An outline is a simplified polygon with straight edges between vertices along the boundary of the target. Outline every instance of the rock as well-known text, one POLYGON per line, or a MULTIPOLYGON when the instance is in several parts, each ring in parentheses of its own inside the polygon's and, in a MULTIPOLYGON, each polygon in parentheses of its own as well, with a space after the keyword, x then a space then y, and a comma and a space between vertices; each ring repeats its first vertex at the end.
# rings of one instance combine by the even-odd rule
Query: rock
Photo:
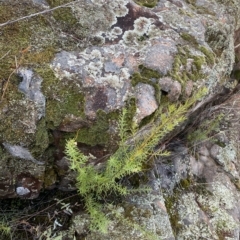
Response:
POLYGON ((161 88, 161 90, 162 90, 168 93, 169 92, 170 92, 172 84, 173 84, 173 80, 171 78, 165 77, 167 78, 162 78, 159 80, 159 84, 161 88))
POLYGON ((159 80, 159 84, 161 88, 161 90, 169 94, 167 94, 167 95, 170 101, 173 102, 177 101, 181 93, 181 84, 179 82, 175 81, 168 77, 164 77, 166 78, 162 78, 159 80))
MULTIPOLYGON (((206 146, 204 144, 202 147, 201 145, 198 151, 199 153, 200 154, 207 157, 209 156, 209 152, 206 146)), ((211 155, 213 158, 212 154, 211 155)))
POLYGON ((136 93, 137 105, 136 103, 137 111, 135 118, 136 122, 138 123, 144 118, 150 115, 157 109, 158 105, 155 99, 155 95, 154 97, 155 92, 154 88, 151 86, 146 84, 138 83, 136 87, 136 93))
POLYGON ((152 69, 157 70, 161 73, 165 75, 171 70, 172 66, 174 60, 173 53, 176 53, 177 50, 174 42, 164 39, 159 38, 161 39, 156 39, 153 45, 154 46, 151 46, 146 54, 145 63, 146 66, 151 68, 152 69))
POLYGON ((217 157, 220 151, 221 147, 219 145, 215 144, 211 147, 210 151, 211 157, 216 160, 217 160, 217 157))
POLYGON ((42 182, 37 179, 32 175, 28 173, 29 174, 22 174, 18 175, 16 183, 16 192, 19 197, 31 199, 38 197, 40 190, 42 187, 42 182))
MULTIPOLYGON (((104 210, 106 214, 111 217, 115 214, 119 217, 118 218, 110 222, 109 228, 109 232, 107 235, 94 231, 87 235, 89 239, 123 239, 123 235, 125 239, 149 239, 149 237, 158 239, 171 240, 175 239, 171 228, 164 201, 163 196, 150 193, 151 194, 137 195, 130 195, 128 199, 123 206, 118 206, 117 208, 113 208, 109 207, 104 210), (124 216, 128 215, 128 219, 124 220, 124 216)), ((70 231, 65 235, 70 238, 73 236, 71 232, 77 231, 77 234, 80 235, 87 234, 86 230, 89 225, 89 215, 79 213, 74 217, 72 225, 70 231)))
POLYGON ((204 164, 202 162, 198 161, 192 156, 190 158, 190 164, 191 174, 194 176, 199 177, 203 175, 204 164))
POLYGON ((189 97, 191 96, 193 89, 193 81, 190 80, 186 82, 185 91, 186 96, 189 97))
POLYGON ((168 95, 170 101, 172 102, 177 101, 181 93, 181 84, 179 82, 175 81, 174 81, 171 87, 170 91, 168 95))

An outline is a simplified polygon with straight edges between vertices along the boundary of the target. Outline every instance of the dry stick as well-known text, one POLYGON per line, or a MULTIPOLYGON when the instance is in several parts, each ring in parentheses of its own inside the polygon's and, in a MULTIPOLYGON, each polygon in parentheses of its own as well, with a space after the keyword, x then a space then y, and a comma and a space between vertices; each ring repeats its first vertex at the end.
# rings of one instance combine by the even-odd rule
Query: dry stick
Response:
POLYGON ((3 88, 3 93, 1 97, 1 102, 3 101, 5 94, 6 91, 8 87, 8 85, 13 74, 16 73, 20 66, 23 58, 23 55, 29 50, 31 46, 28 47, 22 51, 21 50, 22 55, 19 61, 19 62, 18 64, 17 59, 15 55, 15 68, 10 74, 4 87, 3 88))
POLYGON ((239 44, 234 47, 234 48, 238 48, 240 46, 240 42, 239 44))
POLYGON ((11 50, 10 50, 5 54, 0 58, 0 60, 1 60, 9 54, 11 50))
POLYGON ((53 11, 57 9, 65 7, 76 3, 80 1, 78 0, 77 1, 73 1, 59 6, 49 9, 39 12, 32 14, 22 17, 19 18, 14 20, 10 20, 4 23, 0 24, 0 27, 2 27, 13 23, 27 19, 43 14, 53 11))
MULTIPOLYGON (((12 71, 7 80, 6 84, 3 89, 3 93, 1 97, 1 101, 3 101, 5 94, 6 91, 9 83, 12 75, 17 71, 18 67, 12 71)), ((15 60, 16 62, 16 58, 15 56, 15 60)))
MULTIPOLYGON (((51 205, 39 211, 29 215, 23 216, 22 217, 20 216, 18 220, 20 220, 26 217, 27 217, 26 220, 27 221, 32 217, 33 217, 43 212, 57 204, 59 203, 57 202, 55 203, 54 203, 51 205)), ((77 196, 79 196, 78 192, 77 194, 72 195, 62 199, 60 200, 63 201, 70 198, 77 196)))

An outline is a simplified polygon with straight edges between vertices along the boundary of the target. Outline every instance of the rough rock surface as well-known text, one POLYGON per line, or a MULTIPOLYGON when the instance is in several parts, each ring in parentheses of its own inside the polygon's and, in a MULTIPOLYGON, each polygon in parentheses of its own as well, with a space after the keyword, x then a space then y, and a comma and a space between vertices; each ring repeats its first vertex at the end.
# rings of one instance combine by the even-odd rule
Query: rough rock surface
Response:
MULTIPOLYGON (((140 225, 145 225, 145 230, 131 230, 137 227, 115 221, 109 226, 111 234, 107 237, 94 232, 86 236, 86 239, 117 239, 120 233, 124 233, 123 239, 145 239, 144 231, 152 231, 159 239, 239 239, 239 210, 240 169, 239 162, 239 95, 238 91, 240 49, 239 45, 240 11, 238 0, 165 0, 153 1, 151 8, 142 0, 79 0, 68 5, 69 1, 35 0, 14 1, 0 1, 0 74, 1 78, 0 91, 0 198, 36 198, 41 190, 56 187, 66 191, 75 189, 74 182, 75 174, 68 169, 68 162, 64 155, 64 145, 67 138, 75 137, 79 147, 88 154, 92 154, 98 160, 116 150, 117 140, 117 122, 121 109, 125 107, 131 111, 132 125, 141 127, 158 118, 170 102, 183 103, 196 94, 201 87, 206 87, 208 92, 189 112, 189 118, 179 129, 175 130, 168 141, 161 145, 170 151, 171 156, 156 159, 154 166, 148 173, 149 185, 152 189, 151 193, 129 196, 117 210, 140 225), (49 11, 35 16, 30 15, 44 10, 49 11), (48 12, 60 4, 67 5, 48 12), (29 17, 15 21, 11 21, 25 16, 29 17)), ((80 235, 87 235, 84 229, 89 217, 85 214, 75 217, 72 228, 67 234, 72 238, 75 230, 80 235), (86 217, 86 222, 82 221, 82 229, 77 220, 86 217)), ((113 214, 113 210, 105 209, 109 214, 113 214)))

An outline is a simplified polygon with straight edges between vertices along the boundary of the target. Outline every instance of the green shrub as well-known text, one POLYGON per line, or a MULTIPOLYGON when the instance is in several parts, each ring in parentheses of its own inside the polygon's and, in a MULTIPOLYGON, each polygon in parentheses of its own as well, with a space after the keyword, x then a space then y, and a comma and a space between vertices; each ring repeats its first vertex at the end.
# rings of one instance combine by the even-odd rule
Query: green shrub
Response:
POLYGON ((189 107, 199 99, 206 93, 206 89, 203 89, 183 105, 179 105, 169 104, 166 110, 165 108, 163 113, 159 114, 158 122, 148 130, 143 133, 132 133, 129 137, 129 130, 126 119, 127 114, 127 110, 123 109, 122 113, 119 120, 119 132, 120 140, 118 149, 107 161, 104 169, 98 170, 92 165, 88 163, 89 158, 79 151, 76 144, 75 139, 68 140, 66 144, 66 154, 70 162, 70 168, 75 171, 77 171, 77 187, 80 195, 84 198, 86 210, 89 212, 91 219, 90 229, 95 230, 97 229, 103 233, 107 231, 108 221, 101 209, 101 205, 96 200, 113 192, 125 197, 130 191, 117 180, 132 174, 141 172, 143 164, 147 161, 150 156, 155 155, 165 155, 168 153, 160 151, 156 152, 153 150, 160 141, 169 133, 173 131, 176 126, 183 122, 186 118, 186 113, 189 107))

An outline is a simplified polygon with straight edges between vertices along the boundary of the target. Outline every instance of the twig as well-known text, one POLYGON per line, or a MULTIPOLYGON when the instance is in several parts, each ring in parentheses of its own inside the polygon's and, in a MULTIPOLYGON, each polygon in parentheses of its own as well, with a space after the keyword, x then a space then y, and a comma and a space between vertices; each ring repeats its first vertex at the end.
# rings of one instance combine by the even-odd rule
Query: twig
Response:
POLYGON ((240 43, 234 47, 234 49, 238 48, 240 45, 240 43))
POLYGON ((51 12, 57 9, 69 6, 69 5, 74 4, 80 1, 81 0, 75 0, 77 1, 73 1, 59 6, 49 9, 39 12, 35 13, 22 17, 19 18, 14 20, 10 20, 4 23, 0 24, 0 28, 1 27, 17 22, 27 19, 40 15, 51 12))
POLYGON ((10 50, 5 54, 0 58, 0 60, 1 60, 10 53, 11 50, 10 50))
MULTIPOLYGON (((26 220, 27 222, 30 218, 35 216, 43 212, 57 204, 59 202, 55 202, 57 203, 54 203, 51 205, 45 208, 44 209, 34 213, 26 216, 22 216, 22 217, 20 216, 18 220, 20 220, 24 218, 26 218, 26 220)), ((72 195, 62 199, 60 200, 63 201, 70 198, 77 196, 79 196, 78 192, 77 194, 72 195)))
POLYGON ((17 58, 15 55, 15 68, 10 74, 8 77, 7 81, 4 87, 3 88, 3 92, 1 98, 1 102, 3 101, 6 91, 8 87, 8 85, 13 74, 16 73, 20 66, 22 62, 24 54, 29 50, 31 46, 30 46, 25 49, 21 51, 21 56, 18 64, 17 58))
POLYGON ((5 94, 6 91, 9 83, 12 76, 17 70, 19 68, 17 68, 13 70, 9 76, 5 85, 3 88, 3 93, 1 97, 1 101, 3 101, 5 94))

